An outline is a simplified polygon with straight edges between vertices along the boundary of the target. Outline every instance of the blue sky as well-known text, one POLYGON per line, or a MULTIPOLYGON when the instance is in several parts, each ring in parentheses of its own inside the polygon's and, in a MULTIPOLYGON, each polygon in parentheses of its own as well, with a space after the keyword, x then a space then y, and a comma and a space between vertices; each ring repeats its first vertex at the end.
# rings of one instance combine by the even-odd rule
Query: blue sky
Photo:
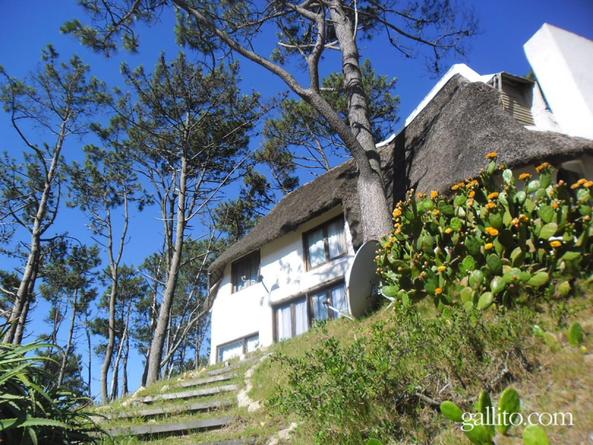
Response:
MULTIPOLYGON (((113 85, 120 83, 119 66, 124 59, 131 67, 143 64, 151 68, 162 51, 173 58, 178 50, 173 33, 173 16, 165 13, 157 25, 140 31, 141 51, 136 55, 121 53, 107 59, 86 49, 71 37, 60 34, 59 27, 65 21, 76 17, 85 18, 75 1, 59 0, 0 0, 0 63, 13 77, 21 77, 38 64, 41 49, 51 42, 63 57, 78 53, 92 68, 93 74, 113 85)), ((469 41, 466 59, 451 59, 445 68, 452 63, 465 62, 481 74, 505 71, 519 75, 526 75, 530 71, 521 46, 543 23, 547 22, 593 39, 593 0, 563 0, 555 1, 518 0, 487 1, 468 1, 475 9, 479 22, 479 34, 469 41)), ((385 42, 377 40, 360 42, 360 51, 363 58, 371 58, 378 73, 399 78, 396 93, 401 97, 400 122, 393 127, 398 130, 405 118, 416 106, 437 80, 427 71, 423 60, 404 60, 385 42)), ((159 248, 161 230, 156 211, 149 209, 142 214, 133 214, 131 235, 124 261, 131 264, 139 264, 146 256, 159 248)), ((284 90, 284 85, 275 77, 247 61, 241 61, 244 88, 258 90, 269 96, 284 90)), ((83 215, 75 210, 65 210, 58 219, 54 231, 59 232, 67 231, 77 234, 83 241, 90 242, 83 215)), ((0 150, 18 155, 22 150, 5 114, 0 114, 0 150)), ((80 158, 81 142, 72 140, 67 148, 68 159, 80 158)), ((135 388, 139 382, 141 364, 137 357, 131 369, 131 387, 135 388)), ((47 308, 41 301, 33 319, 40 322, 47 308)), ((95 378, 99 376, 99 360, 95 358, 95 378)), ((93 381, 93 393, 98 392, 98 381, 93 381)), ((30 339, 41 332, 31 328, 30 339)), ((4 268, 9 267, 12 263, 3 259, 4 268)), ((252 142, 255 148, 260 141, 256 138, 252 142)), ((35 321, 34 326, 43 326, 35 321)))

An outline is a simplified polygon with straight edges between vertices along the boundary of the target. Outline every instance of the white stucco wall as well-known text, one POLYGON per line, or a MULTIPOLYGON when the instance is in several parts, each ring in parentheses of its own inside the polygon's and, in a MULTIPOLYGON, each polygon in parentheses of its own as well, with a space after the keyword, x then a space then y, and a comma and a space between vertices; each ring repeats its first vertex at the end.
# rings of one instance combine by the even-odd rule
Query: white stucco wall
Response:
POLYGON ((226 266, 211 312, 211 349, 210 362, 215 364, 217 346, 254 333, 259 333, 260 345, 267 346, 273 343, 273 311, 272 306, 322 284, 344 276, 354 257, 354 253, 349 229, 345 221, 345 232, 348 254, 330 262, 306 272, 303 247, 303 233, 341 214, 343 210, 338 207, 301 225, 298 229, 260 247, 260 273, 263 278, 263 283, 257 283, 232 294, 231 265, 226 266), (268 296, 266 287, 270 292, 268 296))
POLYGON ((545 97, 562 131, 570 135, 593 138, 593 41, 567 31, 545 23, 529 40, 524 46, 525 53, 543 91, 545 97))

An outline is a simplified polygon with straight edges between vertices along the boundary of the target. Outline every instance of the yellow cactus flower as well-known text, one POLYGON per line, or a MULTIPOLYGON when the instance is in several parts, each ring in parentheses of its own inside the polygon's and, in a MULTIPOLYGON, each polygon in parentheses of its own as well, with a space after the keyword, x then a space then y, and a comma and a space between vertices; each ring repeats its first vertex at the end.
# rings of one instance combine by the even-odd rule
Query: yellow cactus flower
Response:
POLYGON ((432 190, 434 191, 431 191, 431 199, 433 199, 433 200, 437 198, 438 198, 439 194, 439 193, 440 192, 432 190))
POLYGON ((436 209, 432 211, 433 215, 433 216, 438 217, 439 217, 441 213, 439 209, 436 209))
POLYGON ((499 232, 496 228, 490 227, 486 227, 485 230, 487 234, 493 237, 497 236, 499 233, 499 232))
POLYGON ((449 227, 447 227, 444 232, 447 234, 451 234, 453 231, 453 229, 449 227))
POLYGON ((487 208, 491 210, 495 208, 496 208, 496 203, 492 202, 488 202, 486 205, 487 208))
POLYGON ((437 269, 439 273, 440 271, 441 273, 446 271, 447 269, 447 267, 443 265, 439 265, 437 269))
POLYGON ((498 198, 499 197, 499 193, 497 192, 493 192, 491 193, 486 197, 490 200, 494 200, 498 198))
POLYGON ((511 224, 515 227, 519 227, 520 223, 520 222, 519 218, 513 218, 511 222, 511 224))
POLYGON ((426 194, 422 192, 418 192, 420 193, 417 193, 417 198, 420 199, 424 199, 426 196, 426 194))
POLYGON ((435 295, 437 295, 437 296, 442 294, 443 293, 443 289, 439 287, 438 286, 435 290, 435 295))
POLYGON ((497 158, 497 152, 493 151, 488 153, 487 153, 485 157, 488 159, 493 160, 497 158))
POLYGON ((475 192, 476 191, 472 190, 469 192, 469 197, 472 198, 476 197, 475 196, 475 192))
POLYGON ((463 181, 458 183, 457 183, 452 186, 451 189, 451 190, 456 191, 462 188, 465 184, 463 181))
POLYGON ((520 222, 524 223, 529 221, 529 217, 526 215, 525 214, 521 214, 519 217, 520 222))
POLYGON ((558 248, 562 246, 562 242, 558 240, 554 240, 550 242, 550 246, 553 248, 558 248))
POLYGON ((547 162, 543 162, 543 163, 537 166, 536 169, 537 172, 540 173, 545 170, 551 167, 551 164, 547 162))
POLYGON ((524 181, 530 180, 529 179, 533 176, 529 173, 526 172, 519 175, 519 180, 524 181))
POLYGON ((393 213, 393 217, 396 218, 400 217, 402 214, 402 212, 400 208, 395 208, 397 209, 394 209, 393 213))
POLYGON ((487 251, 492 250, 494 247, 493 243, 487 243, 484 245, 484 249, 487 251))

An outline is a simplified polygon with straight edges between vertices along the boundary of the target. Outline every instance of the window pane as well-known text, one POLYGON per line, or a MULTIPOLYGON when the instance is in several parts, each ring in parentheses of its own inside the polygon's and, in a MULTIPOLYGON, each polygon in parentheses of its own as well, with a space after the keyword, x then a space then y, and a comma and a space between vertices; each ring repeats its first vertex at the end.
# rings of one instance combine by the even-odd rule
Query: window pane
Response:
POLYGON ((291 306, 287 305, 276 310, 277 324, 277 332, 278 340, 283 340, 292 337, 291 320, 291 306))
POLYGON ((222 346, 219 350, 220 360, 225 361, 231 359, 235 357, 239 357, 243 352, 243 340, 239 340, 232 343, 222 346))
POLYGON ((306 298, 294 303, 295 313, 295 335, 300 335, 308 330, 307 309, 306 298))
POLYGON ((317 294, 316 294, 311 297, 312 315, 313 321, 317 321, 326 320, 329 318, 328 308, 325 303, 327 299, 327 292, 322 292, 317 294))
POLYGON ((341 218, 332 222, 328 226, 328 236, 329 252, 330 258, 335 258, 345 253, 344 230, 344 222, 341 218))
MULTIPOLYGON (((332 306, 338 310, 342 313, 347 314, 348 312, 348 304, 346 298, 346 294, 344 285, 339 285, 341 286, 336 287, 331 290, 332 298, 332 306)), ((334 314, 338 317, 342 316, 337 313, 334 314)))
POLYGON ((233 282, 235 290, 239 290, 249 286, 258 282, 259 270, 259 252, 256 252, 232 264, 233 270, 233 282))
POLYGON ((246 348, 247 352, 251 352, 256 350, 259 345, 259 335, 255 335, 248 338, 247 339, 246 344, 246 348))
POLYGON ((310 267, 314 267, 323 263, 326 262, 324 243, 323 232, 321 228, 312 232, 307 235, 308 253, 310 267))

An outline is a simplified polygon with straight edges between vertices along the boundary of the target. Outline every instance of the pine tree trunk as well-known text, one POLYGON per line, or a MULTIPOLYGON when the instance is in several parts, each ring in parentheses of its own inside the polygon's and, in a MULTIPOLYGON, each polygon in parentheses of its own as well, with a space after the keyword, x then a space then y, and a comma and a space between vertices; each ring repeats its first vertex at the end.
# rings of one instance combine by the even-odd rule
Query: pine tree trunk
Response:
POLYGON ((59 165, 61 152, 65 138, 66 130, 66 122, 63 122, 61 126, 49 169, 44 182, 44 188, 34 217, 31 232, 30 250, 10 316, 9 323, 9 328, 5 336, 4 341, 8 343, 20 344, 22 338, 22 334, 26 321, 26 317, 21 317, 25 306, 30 297, 31 285, 39 265, 41 245, 41 237, 43 232, 48 228, 43 226, 52 189, 59 165), (17 330, 21 331, 21 338, 17 340, 17 330))
POLYGON ((88 387, 88 396, 91 397, 92 395, 91 387, 92 381, 92 351, 91 336, 88 319, 88 313, 85 318, 85 327, 87 344, 88 356, 88 377, 87 375, 88 381, 87 385, 88 387))
POLYGON ((73 303, 71 321, 68 337, 67 343, 63 353, 57 380, 57 387, 62 386, 63 381, 67 364, 68 356, 71 354, 74 333, 77 313, 77 292, 75 292, 73 303))
MULTIPOLYGON (((371 130, 372 126, 368 116, 368 99, 364 91, 357 47, 353 25, 344 10, 341 0, 332 0, 330 4, 330 14, 341 50, 345 87, 348 94, 348 115, 351 131, 365 151, 370 167, 369 172, 361 168, 361 162, 357 159, 359 170, 357 189, 361 211, 364 240, 377 239, 387 234, 391 228, 391 218, 382 178, 381 162, 371 130)), ((355 160, 357 156, 353 153, 355 160)))
POLYGON ((109 401, 108 386, 108 375, 112 360, 115 344, 115 311, 118 281, 118 270, 117 266, 113 265, 111 267, 111 278, 112 284, 109 299, 108 339, 104 359, 101 372, 101 381, 102 399, 105 404, 109 401))
POLYGON ((167 282, 153 338, 151 343, 150 352, 148 360, 148 368, 146 381, 146 385, 150 385, 159 379, 161 362, 163 354, 163 348, 169 323, 169 318, 175 292, 181 259, 186 221, 187 166, 187 160, 184 155, 182 162, 179 183, 177 208, 176 217, 176 234, 175 245, 168 272, 167 282))

